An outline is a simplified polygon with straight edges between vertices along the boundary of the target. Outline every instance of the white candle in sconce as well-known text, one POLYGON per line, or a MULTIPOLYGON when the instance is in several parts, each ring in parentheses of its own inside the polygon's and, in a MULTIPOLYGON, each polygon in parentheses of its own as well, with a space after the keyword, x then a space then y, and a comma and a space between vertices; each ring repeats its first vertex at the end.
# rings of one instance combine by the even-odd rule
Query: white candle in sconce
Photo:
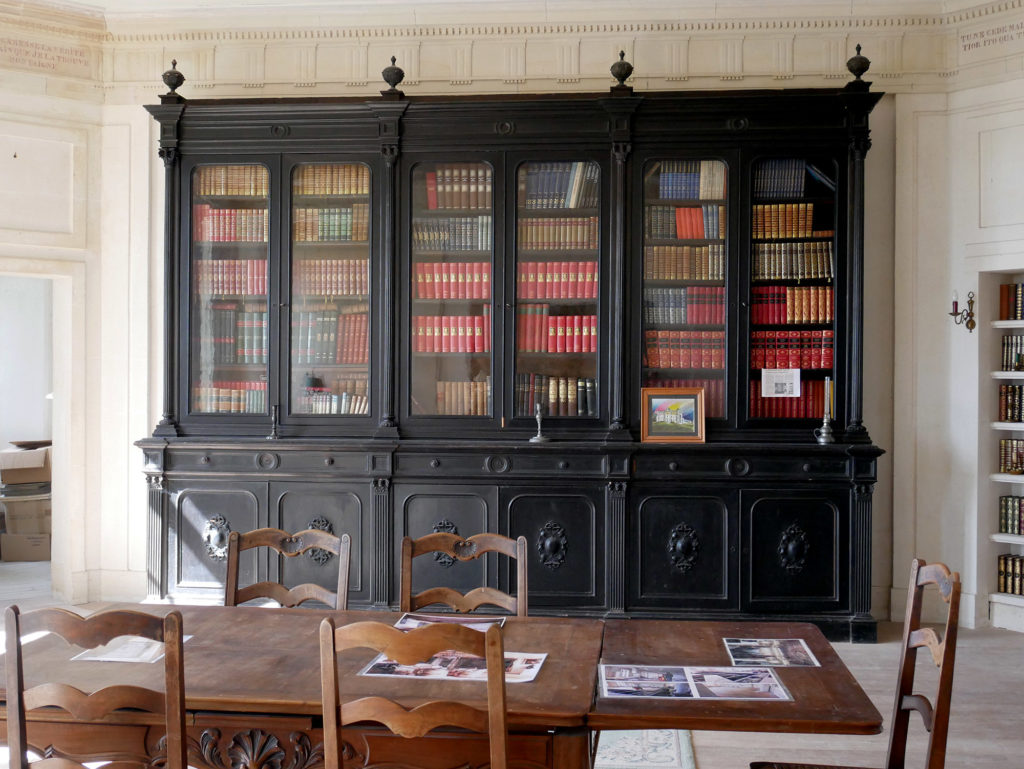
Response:
POLYGON ((827 420, 831 419, 832 413, 832 389, 830 377, 826 376, 824 384, 824 419, 827 420))

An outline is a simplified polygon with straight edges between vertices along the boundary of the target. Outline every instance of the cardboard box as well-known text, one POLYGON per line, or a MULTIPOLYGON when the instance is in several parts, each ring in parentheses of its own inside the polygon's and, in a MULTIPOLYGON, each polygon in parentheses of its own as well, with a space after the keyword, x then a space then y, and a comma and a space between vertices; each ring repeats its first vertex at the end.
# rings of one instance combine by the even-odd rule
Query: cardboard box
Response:
POLYGON ((43 561, 50 560, 50 534, 15 534, 5 533, 0 535, 0 561, 43 561))
POLYGON ((4 513, 6 533, 14 534, 50 534, 52 530, 52 509, 51 498, 49 494, 17 497, 0 497, 0 509, 4 513))
POLYGON ((51 482, 50 446, 31 450, 13 449, 0 451, 0 483, 11 484, 51 482))

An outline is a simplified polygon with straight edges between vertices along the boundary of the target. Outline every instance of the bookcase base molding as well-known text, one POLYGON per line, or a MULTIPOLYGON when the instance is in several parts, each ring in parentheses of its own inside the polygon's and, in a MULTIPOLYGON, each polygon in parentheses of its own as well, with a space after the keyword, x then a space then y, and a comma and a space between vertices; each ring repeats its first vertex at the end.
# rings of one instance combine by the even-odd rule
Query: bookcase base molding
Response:
MULTIPOLYGON (((154 438, 141 441, 150 491, 149 589, 153 600, 219 601, 222 595, 229 532, 271 526, 293 531, 316 527, 352 536, 349 606, 385 610, 398 606, 400 538, 447 530, 467 536, 486 530, 529 541, 529 604, 533 613, 570 616, 770 619, 814 622, 833 640, 875 641, 875 622, 870 615, 870 543, 871 497, 879 449, 858 444, 753 446, 738 444, 707 444, 687 447, 555 441, 546 444, 352 443, 301 441, 223 442, 154 438)), ((515 589, 509 564, 494 558, 462 563, 417 558, 413 589, 444 584, 463 590, 482 585, 515 589)), ((254 552, 243 554, 241 581, 273 579, 289 585, 312 581, 333 584, 331 558, 275 559, 254 552)))

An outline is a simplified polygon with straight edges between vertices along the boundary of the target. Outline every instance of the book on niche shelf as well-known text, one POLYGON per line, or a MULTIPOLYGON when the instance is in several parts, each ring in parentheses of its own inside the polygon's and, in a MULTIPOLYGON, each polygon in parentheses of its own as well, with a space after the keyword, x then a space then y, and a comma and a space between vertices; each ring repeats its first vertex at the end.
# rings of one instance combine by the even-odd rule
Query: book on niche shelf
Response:
POLYGON ((1001 341, 1001 349, 1000 370, 1005 371, 1020 371, 1024 366, 1024 335, 1014 334, 1003 335, 1001 341))
POLYGON ((1000 284, 999 291, 999 320, 1024 320, 1024 283, 1011 283, 1007 284, 1000 284))
POLYGON ((997 592, 1019 596, 1024 595, 1024 555, 1008 553, 997 556, 997 592))
POLYGON ((997 421, 1004 422, 1024 422, 1024 385, 1000 384, 999 391, 997 421))
POLYGON ((1009 495, 1004 495, 999 497, 999 533, 1018 535, 1024 534, 1024 497, 1009 495))

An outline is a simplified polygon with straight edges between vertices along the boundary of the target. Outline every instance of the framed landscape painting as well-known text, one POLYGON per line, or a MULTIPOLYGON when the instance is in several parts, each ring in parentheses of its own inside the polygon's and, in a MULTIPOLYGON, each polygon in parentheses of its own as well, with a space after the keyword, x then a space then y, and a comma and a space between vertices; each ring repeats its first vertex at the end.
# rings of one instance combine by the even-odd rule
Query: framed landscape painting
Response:
POLYGON ((704 388, 671 387, 641 388, 642 418, 642 442, 686 442, 703 443, 705 434, 704 388))

